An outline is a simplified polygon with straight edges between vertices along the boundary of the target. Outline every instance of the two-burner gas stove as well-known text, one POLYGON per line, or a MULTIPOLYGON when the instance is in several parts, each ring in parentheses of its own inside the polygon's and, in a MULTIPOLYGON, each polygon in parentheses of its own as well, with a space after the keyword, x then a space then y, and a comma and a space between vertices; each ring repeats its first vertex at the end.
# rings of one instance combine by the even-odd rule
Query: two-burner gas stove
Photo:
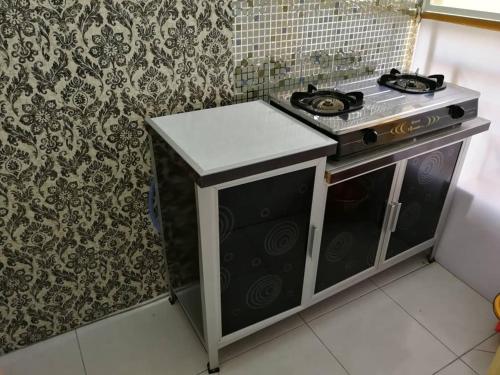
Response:
POLYGON ((340 158, 419 136, 446 128, 459 125, 463 122, 477 117, 479 92, 445 82, 442 75, 423 76, 416 74, 402 74, 394 68, 389 74, 385 74, 378 79, 371 79, 340 85, 334 88, 319 88, 309 85, 306 90, 297 91, 293 90, 276 92, 270 95, 271 104, 337 140, 338 146, 336 157, 340 158))

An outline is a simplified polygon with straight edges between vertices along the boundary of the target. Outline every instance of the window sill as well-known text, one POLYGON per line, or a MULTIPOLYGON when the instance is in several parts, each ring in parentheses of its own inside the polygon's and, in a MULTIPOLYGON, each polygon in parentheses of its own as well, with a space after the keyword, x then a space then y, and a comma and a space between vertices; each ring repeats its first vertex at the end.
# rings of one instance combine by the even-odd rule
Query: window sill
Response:
POLYGON ((474 27, 496 31, 500 31, 500 21, 487 20, 476 18, 446 14, 430 12, 424 12, 421 16, 422 19, 429 19, 444 22, 452 23, 474 27))

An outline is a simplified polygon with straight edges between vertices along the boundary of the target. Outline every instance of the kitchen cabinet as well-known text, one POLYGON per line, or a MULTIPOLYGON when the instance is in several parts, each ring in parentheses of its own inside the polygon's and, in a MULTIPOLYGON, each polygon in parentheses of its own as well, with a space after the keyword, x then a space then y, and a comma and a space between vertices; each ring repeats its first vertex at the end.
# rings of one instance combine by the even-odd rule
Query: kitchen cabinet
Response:
POLYGON ((437 243, 470 136, 488 129, 489 122, 477 119, 464 123, 460 128, 422 137, 418 143, 409 141, 339 161, 326 158, 335 153, 336 142, 263 103, 254 102, 211 110, 211 116, 200 111, 148 120, 151 143, 161 237, 165 248, 172 302, 178 300, 208 353, 210 373, 216 371, 219 363, 218 352, 221 348, 300 311, 416 253, 433 247, 437 243), (421 216, 405 212, 415 201, 421 206, 421 216), (221 140, 222 129, 226 139, 221 140))
POLYGON ((167 262, 171 302, 179 302, 208 352, 210 371, 218 369, 218 349, 299 311, 310 298, 311 290, 312 251, 316 229, 321 226, 321 201, 326 158, 336 152, 336 141, 260 101, 202 111, 186 113, 147 120, 153 157, 158 220, 167 262))

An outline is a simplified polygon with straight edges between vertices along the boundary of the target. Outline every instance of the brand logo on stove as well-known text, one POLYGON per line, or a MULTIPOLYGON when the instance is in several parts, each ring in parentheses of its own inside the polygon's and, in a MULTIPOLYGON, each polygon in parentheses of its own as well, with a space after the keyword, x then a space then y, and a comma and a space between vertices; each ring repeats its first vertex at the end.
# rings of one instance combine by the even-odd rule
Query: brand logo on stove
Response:
POLYGON ((429 127, 435 124, 440 120, 440 116, 431 116, 426 118, 427 121, 425 125, 414 125, 421 122, 420 120, 416 120, 412 121, 410 126, 407 122, 405 122, 401 123, 393 127, 390 132, 393 135, 401 135, 408 134, 417 130, 421 128, 429 127))
POLYGON ((412 127, 412 126, 407 127, 407 123, 406 122, 400 123, 402 124, 397 125, 391 129, 390 133, 393 135, 402 135, 408 133, 412 127))

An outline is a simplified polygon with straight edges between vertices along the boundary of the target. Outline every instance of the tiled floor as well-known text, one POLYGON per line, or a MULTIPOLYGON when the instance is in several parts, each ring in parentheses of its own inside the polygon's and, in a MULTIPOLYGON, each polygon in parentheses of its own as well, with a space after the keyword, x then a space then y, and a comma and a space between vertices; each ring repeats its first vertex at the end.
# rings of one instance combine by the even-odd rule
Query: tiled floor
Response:
MULTIPOLYGON (((221 353, 221 374, 324 375, 402 375, 484 375, 500 342, 499 335, 495 335, 493 330, 495 323, 490 303, 435 262, 428 266, 422 257, 417 257, 384 272, 277 324, 223 349, 221 353)), ((206 374, 206 354, 178 305, 172 306, 164 299, 79 329, 16 352, 0 357, 0 375, 107 375, 206 374)))

